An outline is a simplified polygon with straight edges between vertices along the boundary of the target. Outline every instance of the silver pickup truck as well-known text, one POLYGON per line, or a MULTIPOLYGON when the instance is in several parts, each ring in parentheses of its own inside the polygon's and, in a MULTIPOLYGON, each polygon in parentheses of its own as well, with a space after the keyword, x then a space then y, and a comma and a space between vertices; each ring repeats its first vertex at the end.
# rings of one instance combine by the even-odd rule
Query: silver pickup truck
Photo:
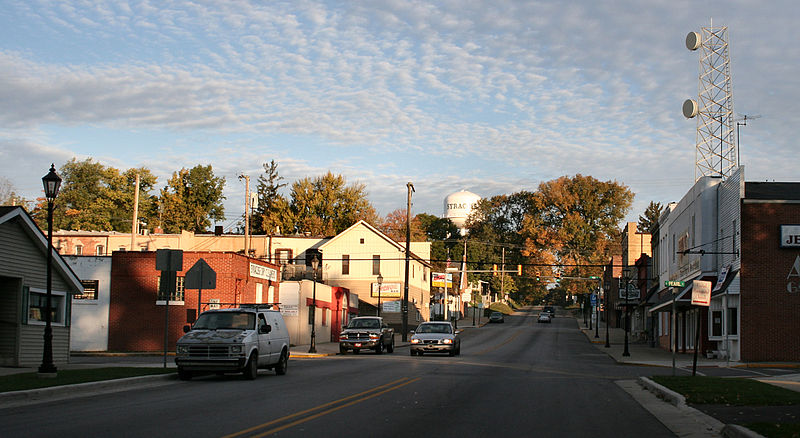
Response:
POLYGON ((357 317, 352 319, 340 334, 340 340, 339 344, 340 354, 346 354, 348 350, 352 350, 354 354, 358 354, 361 349, 372 349, 379 355, 385 350, 389 353, 394 352, 394 330, 387 325, 381 317, 357 317))

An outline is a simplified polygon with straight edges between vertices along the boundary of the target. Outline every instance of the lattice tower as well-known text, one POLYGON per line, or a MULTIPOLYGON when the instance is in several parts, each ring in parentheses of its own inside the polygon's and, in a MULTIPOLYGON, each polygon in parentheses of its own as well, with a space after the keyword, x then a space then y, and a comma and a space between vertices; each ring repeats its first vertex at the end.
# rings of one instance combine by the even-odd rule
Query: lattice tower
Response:
POLYGON ((687 38, 687 47, 692 50, 700 47, 698 99, 695 109, 697 116, 695 181, 703 176, 720 176, 724 179, 731 175, 738 165, 738 154, 735 139, 733 101, 728 38, 728 30, 726 26, 713 28, 713 21, 711 27, 702 27, 702 36, 691 32, 687 38), (694 49, 690 45, 690 39, 695 39, 700 36, 699 44, 695 43, 694 49))

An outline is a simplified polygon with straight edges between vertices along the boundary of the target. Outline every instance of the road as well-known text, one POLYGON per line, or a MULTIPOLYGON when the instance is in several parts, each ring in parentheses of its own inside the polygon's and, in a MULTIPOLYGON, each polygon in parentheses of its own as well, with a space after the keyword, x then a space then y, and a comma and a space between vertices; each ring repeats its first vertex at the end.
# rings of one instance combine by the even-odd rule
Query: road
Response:
POLYGON ((393 354, 376 355, 371 353, 291 361, 287 376, 278 376, 265 369, 254 382, 235 376, 207 376, 188 381, 169 381, 156 387, 0 410, 3 437, 74 437, 97 436, 199 437, 304 436, 346 437, 359 436, 486 436, 599 437, 644 436, 651 438, 674 436, 670 431, 613 382, 642 375, 667 374, 669 369, 619 365, 587 342, 573 318, 555 318, 552 324, 537 324, 534 313, 506 317, 505 323, 464 330, 462 334, 462 355, 455 357, 429 355, 410 357, 408 347, 398 347, 393 354))

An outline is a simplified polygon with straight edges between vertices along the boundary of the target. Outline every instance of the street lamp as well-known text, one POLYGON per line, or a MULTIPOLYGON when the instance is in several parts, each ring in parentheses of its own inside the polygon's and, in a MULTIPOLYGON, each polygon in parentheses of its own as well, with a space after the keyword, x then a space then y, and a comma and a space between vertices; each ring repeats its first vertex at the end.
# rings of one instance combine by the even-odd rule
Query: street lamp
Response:
POLYGON ((311 333, 311 337, 309 353, 316 353, 315 340, 315 332, 316 320, 315 316, 316 304, 316 290, 317 270, 319 263, 316 253, 311 261, 311 263, 313 274, 312 300, 311 317, 312 324, 311 333))
POLYGON ((383 277, 379 271, 379 273, 377 277, 378 289, 377 294, 378 292, 378 297, 377 316, 381 317, 380 316, 381 308, 381 294, 382 290, 381 288, 383 280, 383 277))
POLYGON ((52 239, 52 230, 54 202, 59 190, 62 179, 55 172, 54 163, 51 167, 47 175, 42 178, 47 203, 48 241, 48 246, 46 266, 46 302, 45 321, 43 353, 42 362, 38 370, 39 375, 43 377, 55 377, 57 373, 57 367, 53 364, 52 349, 52 255, 53 250, 52 239))

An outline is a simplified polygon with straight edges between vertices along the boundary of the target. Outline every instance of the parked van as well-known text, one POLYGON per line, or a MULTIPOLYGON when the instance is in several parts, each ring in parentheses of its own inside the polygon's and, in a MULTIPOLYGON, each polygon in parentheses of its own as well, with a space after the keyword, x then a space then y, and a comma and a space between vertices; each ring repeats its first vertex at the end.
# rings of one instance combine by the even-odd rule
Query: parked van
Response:
POLYGON ((175 361, 180 379, 189 380, 197 372, 242 372, 247 379, 256 379, 259 368, 273 369, 278 376, 287 372, 290 342, 287 328, 279 311, 265 306, 243 306, 239 308, 209 310, 201 314, 193 325, 183 327, 186 334, 177 341, 175 361))

